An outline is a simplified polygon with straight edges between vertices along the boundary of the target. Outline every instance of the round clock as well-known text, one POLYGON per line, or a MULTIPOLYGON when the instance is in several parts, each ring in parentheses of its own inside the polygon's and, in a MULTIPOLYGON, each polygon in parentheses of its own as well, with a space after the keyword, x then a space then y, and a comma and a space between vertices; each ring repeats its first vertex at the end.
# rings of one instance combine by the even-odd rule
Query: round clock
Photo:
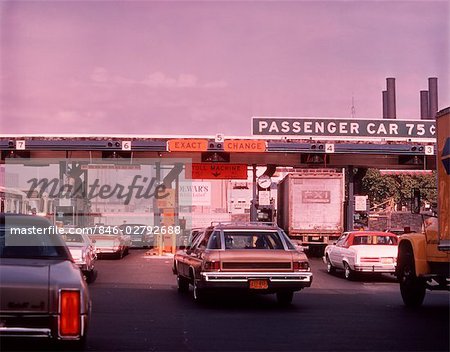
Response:
POLYGON ((260 187, 266 189, 270 187, 272 182, 272 181, 270 177, 266 175, 263 175, 258 178, 257 182, 260 187))

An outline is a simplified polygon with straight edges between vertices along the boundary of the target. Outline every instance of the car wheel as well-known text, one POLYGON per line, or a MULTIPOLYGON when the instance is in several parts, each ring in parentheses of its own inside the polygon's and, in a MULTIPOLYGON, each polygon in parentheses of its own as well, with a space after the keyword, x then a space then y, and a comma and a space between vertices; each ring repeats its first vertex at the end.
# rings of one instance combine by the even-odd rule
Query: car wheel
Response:
POLYGON ((332 264, 327 254, 326 259, 327 271, 330 275, 331 274, 335 273, 335 268, 332 264))
POLYGON ((276 293, 277 300, 280 305, 286 306, 291 304, 293 299, 293 291, 280 291, 276 293))
POLYGON ((189 280, 179 275, 177 275, 177 277, 178 291, 181 293, 185 293, 189 291, 189 280))
POLYGON ((193 296, 195 301, 198 302, 202 302, 204 301, 206 297, 206 293, 204 289, 199 288, 196 280, 194 278, 193 283, 193 296))
POLYGON ((405 305, 409 307, 418 307, 422 305, 425 296, 426 290, 426 285, 424 280, 417 277, 416 275, 414 263, 414 256, 411 249, 406 249, 405 258, 399 263, 398 274, 398 280, 400 284, 400 289, 402 298, 405 305))
POLYGON ((96 274, 95 269, 91 269, 84 274, 86 282, 89 283, 91 283, 95 281, 96 274))
POLYGON ((57 341, 55 346, 57 350, 66 351, 84 351, 86 348, 86 338, 85 336, 78 340, 75 341, 71 340, 61 341, 57 341))
POLYGON ((344 262, 344 275, 347 280, 353 280, 354 278, 354 271, 352 270, 347 262, 344 262))

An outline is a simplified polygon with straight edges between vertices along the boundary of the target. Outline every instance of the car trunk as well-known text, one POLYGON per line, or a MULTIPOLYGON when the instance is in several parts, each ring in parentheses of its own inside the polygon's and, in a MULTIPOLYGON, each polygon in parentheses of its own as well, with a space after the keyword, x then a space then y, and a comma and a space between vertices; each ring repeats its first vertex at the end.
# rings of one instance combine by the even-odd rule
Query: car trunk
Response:
POLYGON ((96 247, 112 247, 120 242, 120 239, 116 236, 96 236, 90 238, 96 241, 95 243, 96 247))
POLYGON ((358 246, 353 246, 357 251, 358 258, 374 258, 374 260, 377 258, 397 258, 397 253, 398 247, 395 245, 356 245, 358 246))
POLYGON ((241 250, 229 250, 221 251, 220 254, 221 269, 224 271, 253 271, 257 272, 262 271, 288 271, 292 270, 292 253, 282 250, 272 250, 245 249, 241 250))
POLYGON ((2 313, 23 313, 27 312, 34 313, 47 313, 49 310, 49 265, 40 263, 43 260, 3 259, 0 268, 0 304, 2 313))

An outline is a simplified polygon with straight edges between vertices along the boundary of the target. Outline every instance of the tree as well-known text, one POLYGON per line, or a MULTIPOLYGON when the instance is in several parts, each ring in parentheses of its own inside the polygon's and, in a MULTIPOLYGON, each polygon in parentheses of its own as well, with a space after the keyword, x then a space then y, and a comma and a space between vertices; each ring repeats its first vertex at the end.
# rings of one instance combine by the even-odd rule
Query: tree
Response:
POLYGON ((435 172, 425 175, 411 175, 407 174, 389 175, 382 175, 378 169, 368 169, 368 170, 365 176, 362 180, 362 189, 364 193, 368 195, 369 199, 372 204, 379 204, 391 199, 401 206, 405 205, 409 206, 410 202, 412 189, 416 188, 420 189, 423 201, 426 201, 432 204, 436 202, 437 193, 436 190, 436 176, 435 172))

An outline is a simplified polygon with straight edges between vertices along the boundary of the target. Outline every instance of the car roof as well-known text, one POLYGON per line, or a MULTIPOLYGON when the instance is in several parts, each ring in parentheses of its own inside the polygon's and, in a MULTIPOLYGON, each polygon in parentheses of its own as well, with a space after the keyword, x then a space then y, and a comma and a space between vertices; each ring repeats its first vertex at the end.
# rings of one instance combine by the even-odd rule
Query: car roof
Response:
POLYGON ((389 232, 379 231, 352 231, 348 233, 357 236, 357 235, 366 236, 371 236, 375 235, 380 236, 393 235, 395 235, 389 232))
POLYGON ((279 229, 277 225, 273 223, 257 222, 220 222, 216 224, 212 223, 212 226, 208 227, 210 229, 215 228, 213 229, 217 229, 230 230, 230 229, 237 230, 243 229, 248 230, 277 230, 279 229))
POLYGON ((50 221, 46 218, 41 216, 33 215, 22 214, 8 213, 0 213, 0 225, 3 225, 11 223, 17 226, 18 224, 25 225, 48 227, 52 225, 50 221))

